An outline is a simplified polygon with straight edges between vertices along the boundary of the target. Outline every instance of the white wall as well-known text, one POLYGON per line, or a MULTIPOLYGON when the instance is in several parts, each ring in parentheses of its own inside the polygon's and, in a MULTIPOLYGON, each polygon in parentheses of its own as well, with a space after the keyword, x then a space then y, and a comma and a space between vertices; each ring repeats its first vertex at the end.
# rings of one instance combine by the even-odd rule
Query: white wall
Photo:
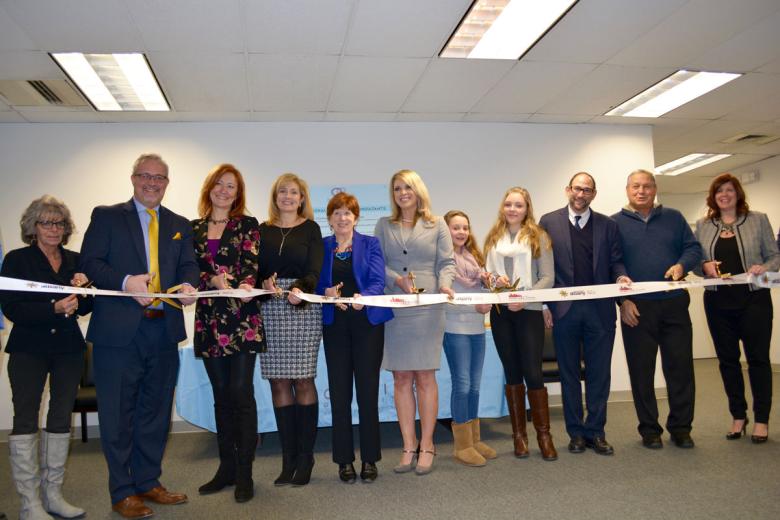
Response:
MULTIPOLYGON (((737 177, 746 172, 759 172, 759 181, 751 184, 743 184, 747 197, 747 201, 751 209, 766 213, 776 233, 780 226, 780 206, 777 201, 780 193, 780 155, 746 167, 735 169, 731 173, 737 177)), ((690 312, 694 327, 694 356, 698 358, 709 357, 716 357, 712 341, 707 329, 703 306, 702 291, 692 291, 690 312)), ((693 223, 706 215, 706 192, 691 194, 659 194, 659 200, 663 205, 675 208, 683 212, 688 222, 693 223)), ((771 343, 770 358, 773 364, 780 364, 780 335, 777 330, 780 319, 780 304, 778 289, 772 289, 774 312, 774 332, 771 343)))
MULTIPOLYGON (((505 188, 521 184, 532 193, 537 219, 544 213, 565 206, 564 187, 574 172, 585 170, 596 176, 599 192, 593 208, 610 215, 625 203, 624 181, 628 171, 654 166, 650 127, 622 125, 543 125, 452 123, 263 123, 170 124, 0 124, 0 156, 3 160, 0 176, 0 222, 6 251, 22 245, 18 235, 18 218, 32 199, 48 192, 68 203, 79 231, 85 231, 93 206, 129 200, 132 192, 129 177, 131 164, 140 153, 156 151, 169 162, 171 180, 164 204, 175 211, 194 218, 198 191, 207 172, 218 162, 233 162, 246 177, 250 211, 262 219, 265 215, 271 181, 282 172, 295 171, 311 184, 336 182, 353 183, 386 183, 392 173, 402 168, 413 168, 422 175, 432 195, 435 213, 441 214, 456 207, 469 213, 480 240, 493 220, 505 188)), ((620 337, 614 350, 612 387, 615 392, 630 389, 620 337)), ((9 429, 11 415, 10 396, 4 362, 0 364, 0 430, 9 429)), ((75 234, 69 247, 79 249, 82 234, 75 234)))

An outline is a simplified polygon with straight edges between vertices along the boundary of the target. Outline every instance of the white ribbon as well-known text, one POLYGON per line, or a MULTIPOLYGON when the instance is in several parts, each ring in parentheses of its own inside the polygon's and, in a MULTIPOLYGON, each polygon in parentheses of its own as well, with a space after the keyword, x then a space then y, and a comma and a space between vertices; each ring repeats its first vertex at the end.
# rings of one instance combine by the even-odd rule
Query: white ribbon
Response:
MULTIPOLYGON (((458 305, 524 303, 539 302, 572 301, 620 297, 698 287, 747 284, 751 283, 763 288, 780 287, 780 272, 768 272, 761 275, 756 275, 744 273, 723 279, 696 278, 691 280, 652 282, 635 282, 631 284, 610 284, 502 292, 498 293, 457 293, 453 299, 444 294, 406 294, 351 297, 331 297, 300 292, 295 295, 302 300, 314 303, 330 303, 359 304, 380 307, 402 308, 447 303, 458 305)), ((9 278, 0 276, 0 290, 87 295, 92 296, 111 296, 178 299, 185 298, 206 298, 221 297, 244 298, 276 293, 263 289, 253 289, 249 291, 238 289, 202 291, 188 294, 180 293, 138 293, 66 286, 9 278)))

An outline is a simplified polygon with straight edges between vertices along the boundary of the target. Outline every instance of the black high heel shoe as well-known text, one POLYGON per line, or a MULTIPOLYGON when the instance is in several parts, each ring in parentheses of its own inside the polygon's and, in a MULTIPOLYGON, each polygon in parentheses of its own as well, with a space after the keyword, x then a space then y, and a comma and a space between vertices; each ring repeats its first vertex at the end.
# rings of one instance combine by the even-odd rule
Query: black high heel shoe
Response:
POLYGON ((744 435, 746 435, 746 428, 749 422, 749 418, 745 418, 743 425, 740 431, 735 432, 731 431, 726 434, 726 440, 736 440, 740 439, 744 435))
POLYGON ((768 435, 758 435, 752 434, 751 437, 751 442, 754 444, 759 444, 766 443, 768 440, 768 435))

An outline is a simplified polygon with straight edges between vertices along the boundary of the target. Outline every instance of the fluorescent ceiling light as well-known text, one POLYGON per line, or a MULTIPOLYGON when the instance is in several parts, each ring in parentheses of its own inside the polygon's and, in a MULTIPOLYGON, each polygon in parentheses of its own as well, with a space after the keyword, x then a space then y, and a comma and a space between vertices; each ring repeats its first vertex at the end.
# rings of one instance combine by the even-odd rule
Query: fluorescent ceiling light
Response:
POLYGON ((169 111, 170 108, 160 88, 145 56, 139 53, 92 54, 72 53, 51 53, 52 57, 76 85, 95 108, 100 111, 169 111))
POLYGON ((524 55, 578 0, 476 0, 440 54, 444 58, 518 59, 524 55))
POLYGON ((732 73, 701 72, 695 71, 680 70, 605 114, 609 116, 640 117, 658 117, 743 75, 742 74, 732 73))
POLYGON ((718 154, 694 153, 672 161, 655 168, 659 175, 675 176, 717 161, 730 157, 733 154, 718 154))

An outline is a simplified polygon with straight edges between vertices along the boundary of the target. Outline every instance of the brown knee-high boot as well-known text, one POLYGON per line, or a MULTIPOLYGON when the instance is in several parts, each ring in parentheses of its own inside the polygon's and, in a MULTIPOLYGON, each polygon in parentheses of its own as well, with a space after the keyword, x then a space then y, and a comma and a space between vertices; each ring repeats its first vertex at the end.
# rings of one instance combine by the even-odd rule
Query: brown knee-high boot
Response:
POLYGON ((550 426, 548 397, 547 388, 543 388, 534 390, 528 390, 528 397, 531 409, 533 423, 536 430, 538 443, 544 460, 552 461, 557 459, 557 453, 550 432, 550 426))
POLYGON ((528 440, 526 426, 525 397, 525 385, 520 384, 518 385, 505 385, 505 391, 509 410, 513 433, 514 447, 514 455, 519 458, 524 458, 529 456, 528 445, 528 440))

